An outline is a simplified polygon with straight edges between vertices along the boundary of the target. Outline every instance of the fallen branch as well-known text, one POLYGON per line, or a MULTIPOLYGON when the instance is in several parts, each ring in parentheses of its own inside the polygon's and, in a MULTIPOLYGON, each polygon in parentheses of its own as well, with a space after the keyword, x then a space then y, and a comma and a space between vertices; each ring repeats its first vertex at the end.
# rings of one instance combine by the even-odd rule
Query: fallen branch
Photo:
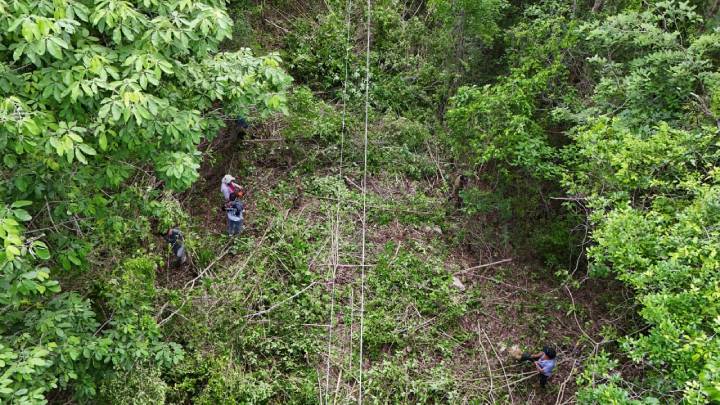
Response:
MULTIPOLYGON (((400 212, 411 213, 421 215, 430 215, 433 213, 429 211, 420 211, 408 209, 399 209, 393 206, 381 206, 370 204, 366 204, 367 208, 375 209, 393 212, 400 212)), ((329 197, 320 196, 309 193, 305 194, 316 199, 338 202, 349 203, 361 206, 362 202, 349 199, 340 199, 329 197)))
POLYGON ((574 298, 570 290, 567 285, 564 286, 571 299, 573 311, 572 311, 574 319, 579 329, 583 334, 586 338, 592 342, 594 346, 593 353, 594 355, 598 349, 600 344, 590 337, 582 327, 577 317, 575 310, 576 306, 574 298))
POLYGON ((584 201, 587 201, 587 198, 577 196, 579 197, 550 197, 551 200, 572 201, 580 202, 584 201))
POLYGON ((283 138, 260 138, 258 139, 249 139, 241 141, 243 143, 253 143, 272 142, 283 142, 286 140, 283 138))
MULTIPOLYGON (((45 205, 48 215, 49 218, 53 226, 53 229, 56 231, 54 232, 59 232, 57 225, 54 220, 52 216, 51 210, 46 196, 45 200, 46 204, 45 205)), ((69 222, 73 222, 71 221, 66 221, 69 222)))
POLYGON ((325 405, 325 403, 323 400, 323 389, 321 380, 320 373, 316 373, 317 380, 318 386, 318 390, 319 402, 321 405, 325 405))
POLYGON ((230 247, 232 243, 233 239, 229 239, 220 255, 219 255, 209 264, 194 278, 186 283, 183 288, 186 289, 190 284, 190 288, 194 288, 196 281, 200 279, 207 272, 219 261, 230 251, 230 247))
POLYGON ((408 331, 412 328, 412 332, 414 332, 426 326, 436 319, 438 317, 436 316, 425 321, 420 324, 413 327, 414 326, 408 326, 399 330, 393 331, 393 333, 399 334, 404 333, 408 331))
POLYGON ((480 331, 482 330, 480 326, 479 320, 477 324, 478 332, 478 342, 481 347, 486 361, 487 367, 489 374, 489 379, 490 385, 489 394, 491 399, 493 403, 495 403, 494 392, 493 373, 491 364, 490 364, 487 352, 481 338, 480 331))
POLYGON ((285 303, 291 300, 300 295, 318 283, 318 281, 314 281, 300 291, 293 295, 278 303, 277 303, 266 309, 255 313, 244 316, 244 318, 250 318, 268 313, 285 303))
POLYGON ((273 21, 267 18, 265 18, 265 21, 270 24, 286 33, 287 33, 291 32, 287 29, 279 25, 273 21))
POLYGON ((560 389, 557 396, 555 404, 557 405, 561 404, 564 397, 565 389, 568 383, 571 379, 575 371, 577 363, 577 361, 573 361, 573 366, 570 372, 567 377, 563 382, 560 387, 560 389))
MULTIPOLYGON (((180 307, 179 307, 175 310, 167 317, 159 322, 157 323, 158 327, 161 327, 170 320, 182 310, 189 300, 189 298, 186 298, 183 302, 180 307)), ((163 309, 165 308, 164 306, 163 309)))
POLYGON ((424 143, 427 149, 427 151, 431 159, 435 164, 442 180, 444 182, 446 182, 446 180, 441 167, 440 164, 439 159, 436 158, 433 154, 430 146, 427 140, 427 138, 424 143))
POLYGON ((508 383, 508 390, 510 386, 513 386, 536 376, 540 373, 536 372, 532 372, 531 374, 518 380, 511 382, 508 383))
POLYGON ((335 404, 337 399, 340 388, 340 384, 342 376, 343 370, 344 369, 340 368, 336 385, 335 391, 333 397, 333 405, 335 404))
MULTIPOLYGON (((229 284, 234 284, 241 271, 244 269, 256 253, 260 250, 259 248, 264 242, 266 240, 270 230, 272 229, 275 224, 275 220, 271 219, 266 227, 265 231, 260 239, 256 244, 251 252, 248 256, 244 263, 239 267, 237 269, 233 275, 229 284)), ((286 210, 286 213, 283 221, 287 219, 287 216, 290 210, 286 210)))
POLYGON ((115 312, 114 310, 109 317, 98 327, 93 335, 94 337, 98 335, 103 329, 105 326, 111 322, 114 316, 115 312))
POLYGON ((494 262, 480 265, 471 267, 461 271, 454 273, 454 275, 462 274, 470 271, 489 267, 491 266, 500 264, 510 262, 514 259, 510 258, 507 258, 509 259, 505 259, 498 261, 494 262))
POLYGON ((25 234, 29 234, 47 231, 48 230, 55 230, 57 226, 63 225, 76 222, 79 221, 85 221, 93 218, 77 218, 79 219, 74 219, 62 222, 60 222, 51 227, 48 227, 36 229, 32 229, 25 232, 25 234))
POLYGON ((358 190, 362 192, 363 191, 361 187, 355 183, 352 179, 347 176, 344 176, 344 179, 353 186, 357 188, 358 190))
POLYGON ((486 339, 490 345, 498 361, 499 362, 503 372, 508 390, 508 394, 510 398, 511 403, 514 404, 514 398, 513 400, 512 390, 508 381, 507 374, 505 370, 504 364, 494 347, 487 334, 484 330, 485 329, 481 329, 486 339))

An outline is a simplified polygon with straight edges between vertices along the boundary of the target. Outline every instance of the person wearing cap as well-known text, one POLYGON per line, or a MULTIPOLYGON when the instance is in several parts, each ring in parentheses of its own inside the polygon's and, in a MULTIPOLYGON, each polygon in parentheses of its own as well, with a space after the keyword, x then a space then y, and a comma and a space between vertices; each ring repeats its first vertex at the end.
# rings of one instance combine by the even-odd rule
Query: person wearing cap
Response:
POLYGON ((222 178, 220 190, 224 197, 226 203, 231 202, 230 198, 232 193, 236 193, 241 194, 242 192, 242 188, 239 184, 235 183, 236 178, 228 174, 227 174, 222 178))
POLYGON ((520 359, 522 361, 528 361, 533 362, 539 374, 539 378, 540 386, 544 388, 546 385, 548 380, 551 376, 556 365, 556 352, 552 347, 545 346, 541 352, 533 354, 524 353, 520 359))

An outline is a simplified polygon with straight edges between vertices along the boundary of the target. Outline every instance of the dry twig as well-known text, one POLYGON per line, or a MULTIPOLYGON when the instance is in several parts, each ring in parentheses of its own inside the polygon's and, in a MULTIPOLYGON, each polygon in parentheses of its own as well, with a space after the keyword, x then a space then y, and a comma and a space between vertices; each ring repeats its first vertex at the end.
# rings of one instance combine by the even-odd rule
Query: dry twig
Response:
POLYGON ((478 332, 477 330, 478 336, 478 342, 483 352, 487 366, 489 374, 490 385, 489 394, 491 399, 493 403, 495 403, 494 392, 493 373, 491 365, 484 345, 482 342, 481 335, 480 336, 481 329, 479 321, 477 323, 478 332))
POLYGON ((503 373, 506 383, 508 391, 508 394, 510 398, 512 404, 514 404, 514 399, 512 394, 512 390, 509 382, 508 381, 507 374, 505 370, 504 364, 491 342, 487 334, 484 330, 485 329, 481 329, 484 335, 495 355, 502 369, 503 373))
POLYGON ((509 259, 505 259, 498 261, 494 262, 475 266, 454 273, 454 275, 462 274, 473 270, 490 267, 491 266, 500 264, 510 262, 514 259, 510 258, 507 258, 509 259))

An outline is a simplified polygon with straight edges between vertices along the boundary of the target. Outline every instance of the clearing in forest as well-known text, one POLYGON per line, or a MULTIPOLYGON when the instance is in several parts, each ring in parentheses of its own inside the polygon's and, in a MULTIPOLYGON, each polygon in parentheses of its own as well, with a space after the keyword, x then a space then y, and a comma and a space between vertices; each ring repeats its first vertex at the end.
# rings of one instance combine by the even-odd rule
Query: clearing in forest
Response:
MULTIPOLYGON (((361 360, 363 367, 363 398, 371 403, 402 402, 494 402, 543 403, 570 400, 575 389, 574 374, 581 358, 591 352, 599 328, 588 322, 602 304, 589 305, 585 297, 574 297, 532 257, 494 239, 491 222, 474 245, 461 243, 460 233, 470 232, 448 197, 448 183, 442 174, 420 178, 412 174, 424 165, 435 165, 431 146, 412 155, 416 167, 402 166, 391 160, 380 162, 369 174, 367 184, 367 243, 364 314, 360 314, 362 200, 361 171, 350 152, 341 178, 336 167, 316 167, 292 160, 284 141, 277 141, 270 126, 253 130, 254 139, 234 140, 229 131, 212 146, 226 145, 212 152, 203 172, 206 176, 180 202, 192 215, 192 239, 198 242, 189 248, 196 273, 170 271, 166 277, 169 298, 175 296, 177 312, 165 310, 168 335, 200 350, 199 362, 223 361, 228 371, 207 384, 237 385, 258 398, 291 398, 304 391, 318 402, 347 403, 358 399, 361 360), (225 220, 220 208, 219 182, 225 172, 236 173, 247 191, 246 230, 235 240, 224 236, 225 220), (559 364, 547 390, 539 389, 532 364, 515 362, 510 353, 513 346, 535 353, 546 343, 557 347, 559 364), (359 358, 360 322, 363 318, 363 359, 359 358), (474 267, 500 261, 495 265, 474 267)), ((177 379, 187 378, 190 369, 178 372, 177 379)), ((358 142, 351 139, 346 146, 352 151, 358 142)))

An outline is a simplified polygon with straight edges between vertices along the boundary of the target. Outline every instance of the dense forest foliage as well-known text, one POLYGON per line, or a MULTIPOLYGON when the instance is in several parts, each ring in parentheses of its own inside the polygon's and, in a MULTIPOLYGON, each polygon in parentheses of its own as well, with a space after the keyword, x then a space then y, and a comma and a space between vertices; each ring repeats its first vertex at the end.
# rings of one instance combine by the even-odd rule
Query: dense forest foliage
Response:
POLYGON ((720 0, 421 0, 325 1, 187 0, 0 0, 0 403, 217 404, 266 403, 705 403, 720 402, 720 69, 720 0), (229 172, 245 187, 246 227, 240 237, 225 236, 220 179, 229 172), (558 349, 558 367, 547 388, 536 387, 534 370, 511 359, 513 350, 536 351, 546 344, 558 349), (174 225, 183 230, 189 263, 172 267, 169 248, 159 235, 174 225))

